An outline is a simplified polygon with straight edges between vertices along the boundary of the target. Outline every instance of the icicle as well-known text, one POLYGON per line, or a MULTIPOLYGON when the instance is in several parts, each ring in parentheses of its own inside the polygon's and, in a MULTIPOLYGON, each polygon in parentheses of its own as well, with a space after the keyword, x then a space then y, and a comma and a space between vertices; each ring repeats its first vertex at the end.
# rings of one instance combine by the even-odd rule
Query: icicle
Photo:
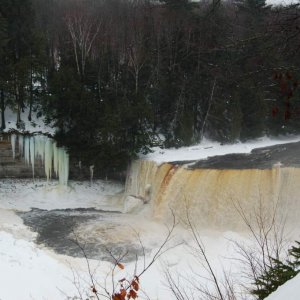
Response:
POLYGON ((30 139, 29 137, 25 137, 24 140, 24 147, 22 152, 24 153, 25 163, 28 164, 30 163, 30 139))
POLYGON ((67 185, 68 180, 69 168, 69 157, 65 150, 61 148, 59 149, 58 150, 58 163, 59 171, 58 169, 59 176, 59 180, 60 184, 65 185, 67 185))
POLYGON ((59 167, 58 162, 59 164, 58 155, 58 150, 57 145, 54 141, 53 146, 53 167, 56 177, 58 177, 59 167))
POLYGON ((90 171, 90 182, 92 185, 94 170, 94 165, 92 165, 89 167, 90 171))
MULTIPOLYGON (((19 153, 24 155, 24 160, 27 165, 31 165, 32 169, 33 179, 35 175, 35 160, 39 159, 43 161, 46 176, 48 182, 51 177, 53 172, 58 177, 61 185, 67 185, 69 173, 69 156, 67 152, 62 148, 58 148, 56 142, 51 139, 44 136, 31 136, 33 137, 19 135, 18 137, 19 153)), ((11 140, 13 155, 15 159, 16 143, 17 135, 11 135, 11 140)))
POLYGON ((13 159, 15 159, 15 155, 16 143, 16 136, 17 135, 13 134, 11 136, 11 143, 13 155, 13 159))
POLYGON ((53 143, 48 137, 45 143, 44 150, 45 151, 44 154, 45 159, 44 162, 45 172, 47 179, 48 182, 51 177, 52 172, 52 168, 53 150, 53 143))
POLYGON ((30 160, 32 168, 33 179, 34 177, 35 173, 34 175, 35 159, 35 142, 34 144, 35 140, 34 137, 31 137, 30 140, 30 160))
POLYGON ((18 135, 19 152, 22 157, 24 150, 23 152, 24 146, 24 142, 23 135, 18 135))
POLYGON ((44 162, 45 152, 45 137, 43 136, 36 136, 34 137, 35 141, 35 156, 37 159, 39 156, 43 163, 44 162))

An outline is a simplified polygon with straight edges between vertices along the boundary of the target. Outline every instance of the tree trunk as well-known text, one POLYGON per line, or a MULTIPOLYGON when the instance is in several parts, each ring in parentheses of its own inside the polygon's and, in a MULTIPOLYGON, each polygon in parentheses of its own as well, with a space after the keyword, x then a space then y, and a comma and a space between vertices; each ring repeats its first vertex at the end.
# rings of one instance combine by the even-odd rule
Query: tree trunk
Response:
POLYGON ((4 95, 4 91, 1 89, 0 95, 0 99, 1 103, 0 102, 1 110, 1 127, 0 129, 3 130, 6 128, 5 117, 5 113, 4 115, 5 109, 4 95))
POLYGON ((216 79, 215 77, 214 81, 210 97, 208 107, 203 123, 200 135, 200 141, 204 140, 203 139, 206 127, 207 120, 209 116, 210 110, 212 105, 214 93, 216 83, 216 79))
POLYGON ((32 68, 31 66, 30 79, 30 98, 29 109, 28 120, 31 121, 32 119, 32 113, 33 97, 33 75, 32 68))
POLYGON ((135 93, 137 96, 138 92, 138 88, 139 74, 139 70, 136 70, 135 75, 135 93))
POLYGON ((20 126, 21 117, 20 110, 20 96, 18 84, 16 84, 15 91, 15 101, 17 105, 17 114, 16 127, 19 128, 20 126))

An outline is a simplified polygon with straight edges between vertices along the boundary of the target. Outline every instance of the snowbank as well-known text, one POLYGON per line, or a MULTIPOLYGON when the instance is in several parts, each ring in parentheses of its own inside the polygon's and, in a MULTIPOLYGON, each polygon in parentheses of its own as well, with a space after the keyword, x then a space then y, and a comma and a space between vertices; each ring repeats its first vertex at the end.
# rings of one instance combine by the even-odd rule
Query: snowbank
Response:
POLYGON ((297 275, 297 276, 292 279, 288 281, 283 285, 281 286, 274 292, 265 299, 266 300, 281 300, 285 299, 290 300, 299 300, 300 298, 300 274, 297 275))
POLYGON ((153 152, 146 155, 140 155, 140 159, 152 160, 158 163, 170 162, 179 161, 190 161, 204 159, 214 156, 235 153, 250 153, 253 149, 258 148, 287 143, 300 141, 300 136, 289 136, 276 139, 265 137, 243 143, 240 142, 235 144, 226 144, 224 145, 220 143, 211 141, 209 140, 205 140, 200 144, 188 147, 164 149, 157 147, 152 148, 153 152))
POLYGON ((15 209, 21 211, 27 211, 33 208, 37 208, 46 210, 57 209, 91 208, 99 208, 107 210, 115 210, 118 208, 122 209, 122 206, 116 206, 118 203, 118 198, 114 199, 107 197, 118 194, 123 190, 123 186, 119 183, 102 181, 100 180, 94 181, 92 185, 88 182, 69 181, 69 186, 60 186, 57 181, 48 182, 45 180, 11 179, 4 179, 0 181, 0 208, 5 209, 15 209))
POLYGON ((75 286, 71 283, 72 275, 71 270, 35 246, 32 242, 16 239, 11 234, 0 231, 0 287, 0 299, 7 300, 15 300, 20 299, 25 300, 34 299, 38 300, 43 299, 48 300, 61 299, 65 293, 71 295, 76 293, 75 286))

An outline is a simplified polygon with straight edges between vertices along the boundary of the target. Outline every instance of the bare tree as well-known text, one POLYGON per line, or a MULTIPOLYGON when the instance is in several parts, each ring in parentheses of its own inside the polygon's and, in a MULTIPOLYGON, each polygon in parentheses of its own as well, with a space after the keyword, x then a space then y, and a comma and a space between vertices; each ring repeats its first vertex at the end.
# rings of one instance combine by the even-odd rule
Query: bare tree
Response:
MULTIPOLYGON (((274 260, 280 260, 287 255, 288 243, 289 245, 285 224, 285 218, 279 216, 278 211, 278 200, 272 209, 267 209, 263 207, 262 199, 260 198, 258 206, 251 214, 247 213, 240 203, 234 203, 235 208, 238 213, 247 227, 253 242, 251 243, 245 244, 235 241, 233 241, 236 247, 237 252, 239 255, 238 261, 244 266, 244 276, 251 284, 255 284, 260 276, 268 271, 270 267, 274 266, 274 260)), ((253 285, 246 287, 250 294, 253 289, 253 285)))
POLYGON ((171 225, 167 227, 167 233, 160 245, 149 259, 146 258, 146 250, 139 234, 133 229, 133 235, 137 240, 140 246, 142 253, 141 257, 136 256, 135 267, 132 275, 117 279, 115 275, 117 269, 125 270, 125 265, 123 262, 129 252, 126 251, 116 256, 110 249, 106 248, 107 253, 109 254, 112 260, 112 266, 110 272, 107 274, 104 282, 100 283, 97 279, 95 273, 97 271, 92 269, 84 244, 81 243, 75 233, 73 233, 75 238, 73 241, 81 251, 85 259, 88 271, 89 281, 84 281, 73 269, 73 282, 76 288, 80 300, 90 300, 95 299, 100 300, 104 299, 117 300, 123 300, 136 299, 142 292, 147 299, 149 299, 145 292, 140 288, 140 279, 144 273, 148 271, 159 258, 170 249, 176 246, 170 244, 177 223, 175 219, 175 215, 173 213, 173 219, 171 225), (90 286, 87 288, 82 288, 82 284, 90 286))
POLYGON ((101 26, 101 21, 88 10, 86 5, 82 2, 77 2, 72 10, 70 9, 66 14, 64 18, 68 31, 71 37, 76 64, 77 72, 79 76, 84 77, 87 60, 90 55, 93 44, 100 30, 101 26))

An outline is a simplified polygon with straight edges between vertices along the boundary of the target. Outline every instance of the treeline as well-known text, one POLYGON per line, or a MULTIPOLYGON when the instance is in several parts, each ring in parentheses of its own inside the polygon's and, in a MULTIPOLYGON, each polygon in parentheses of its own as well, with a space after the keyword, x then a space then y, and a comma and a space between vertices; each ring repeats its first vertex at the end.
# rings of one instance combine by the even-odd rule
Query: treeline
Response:
POLYGON ((89 164, 94 164, 104 169, 123 167, 138 151, 146 151, 163 137, 163 146, 180 146, 195 143, 206 137, 225 142, 232 142, 260 136, 299 132, 300 121, 298 108, 300 76, 300 6, 268 7, 264 0, 207 1, 191 2, 187 0, 159 1, 133 0, 0 0, 0 90, 1 130, 5 129, 5 110, 8 106, 17 113, 17 126, 21 128, 24 124, 19 112, 27 108, 29 121, 34 111, 58 128, 56 138, 60 144, 67 146, 72 156, 89 164))

